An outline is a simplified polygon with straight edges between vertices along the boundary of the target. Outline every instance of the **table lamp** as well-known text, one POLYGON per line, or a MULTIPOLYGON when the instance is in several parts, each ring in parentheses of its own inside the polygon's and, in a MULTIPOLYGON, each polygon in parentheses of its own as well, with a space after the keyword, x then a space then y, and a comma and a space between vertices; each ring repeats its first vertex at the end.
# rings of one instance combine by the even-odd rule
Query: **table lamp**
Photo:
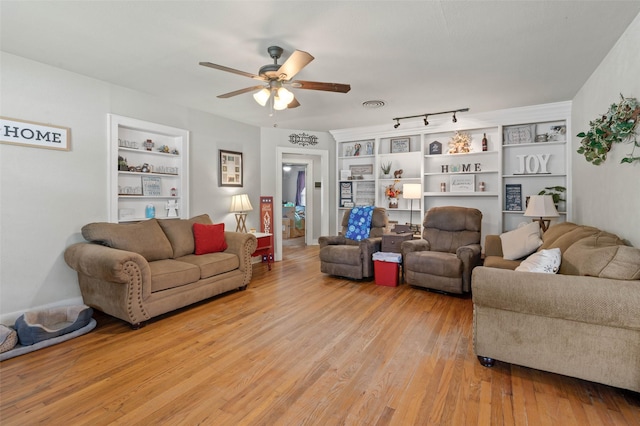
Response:
POLYGON ((231 205, 230 212, 235 212, 236 222, 236 232, 247 232, 246 223, 246 212, 253 210, 251 203, 247 194, 240 194, 236 195, 233 195, 231 199, 231 205))
MULTIPOLYGON (((403 184, 402 193, 403 199, 411 199, 410 221, 410 225, 413 230, 412 218, 413 210, 413 200, 422 198, 422 191, 421 184, 409 183, 405 183, 407 184, 403 184)), ((419 231, 419 225, 417 225, 415 230, 419 231)))
POLYGON ((539 218, 532 221, 540 221, 540 227, 543 233, 548 229, 550 223, 550 219, 544 219, 547 218, 558 217, 559 214, 555 206, 551 195, 534 195, 529 197, 529 202, 523 217, 528 217, 539 218))

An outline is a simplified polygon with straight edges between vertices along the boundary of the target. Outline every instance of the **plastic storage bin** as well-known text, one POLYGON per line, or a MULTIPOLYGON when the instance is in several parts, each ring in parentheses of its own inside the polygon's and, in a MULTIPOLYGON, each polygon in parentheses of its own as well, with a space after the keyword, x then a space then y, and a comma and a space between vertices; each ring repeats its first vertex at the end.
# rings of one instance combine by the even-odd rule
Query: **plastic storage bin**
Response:
POLYGON ((374 262, 374 271, 375 283, 378 285, 394 287, 398 285, 399 279, 399 265, 403 257, 398 253, 378 252, 373 254, 372 258, 374 262))

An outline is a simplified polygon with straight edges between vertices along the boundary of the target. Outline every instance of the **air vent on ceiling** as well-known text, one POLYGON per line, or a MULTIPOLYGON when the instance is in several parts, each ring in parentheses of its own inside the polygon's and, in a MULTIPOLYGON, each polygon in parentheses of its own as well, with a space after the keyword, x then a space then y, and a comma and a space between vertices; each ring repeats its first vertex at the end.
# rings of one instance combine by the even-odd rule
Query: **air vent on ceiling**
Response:
POLYGON ((385 106, 385 102, 382 100, 369 100, 363 102, 362 105, 365 108, 379 108, 385 106))

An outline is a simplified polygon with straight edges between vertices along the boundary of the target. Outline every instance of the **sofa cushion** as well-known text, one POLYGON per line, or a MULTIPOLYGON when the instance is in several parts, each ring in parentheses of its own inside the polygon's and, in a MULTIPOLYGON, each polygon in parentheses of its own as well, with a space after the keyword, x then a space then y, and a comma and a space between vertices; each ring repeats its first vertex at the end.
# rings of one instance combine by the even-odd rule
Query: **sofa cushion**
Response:
POLYGON ((625 280, 635 280, 640 279, 640 249, 624 245, 618 237, 610 233, 602 232, 596 235, 582 239, 569 247, 563 256, 564 273, 570 275, 595 276, 595 277, 625 280))
POLYGON ((173 251, 170 243, 156 219, 150 219, 142 222, 127 224, 105 223, 106 222, 92 223, 88 224, 82 227, 81 231, 84 238, 88 241, 96 242, 114 248, 134 252, 140 254, 148 261, 152 261, 171 258, 173 251))
POLYGON ((540 237, 540 226, 539 222, 531 222, 531 223, 511 231, 501 234, 500 237, 502 244, 503 257, 508 260, 514 260, 519 259, 532 253, 544 243, 540 237))
MULTIPOLYGON (((571 222, 563 222, 550 227, 543 235, 543 243, 538 250, 553 248, 560 248, 561 252, 564 254, 569 247, 576 242, 584 238, 597 234, 601 232, 598 228, 576 224, 571 222)), ((564 273, 561 267, 560 273, 564 273)))
POLYGON ((193 232, 195 244, 195 249, 194 253, 197 255, 220 252, 226 250, 228 246, 227 245, 224 234, 224 223, 207 225, 198 223, 193 223, 193 232))
POLYGON ((193 254, 195 250, 195 247, 193 231, 193 226, 195 223, 204 224, 213 224, 210 218, 206 213, 189 219, 162 219, 158 220, 161 227, 171 244, 173 252, 173 259, 189 254, 193 254))
POLYGON ((199 268, 200 278, 203 279, 231 271, 239 268, 239 259, 237 255, 223 252, 218 252, 201 255, 191 255, 183 256, 177 260, 194 265, 199 268))
POLYGON ((518 271, 544 273, 549 273, 554 274, 558 272, 561 264, 561 252, 559 248, 542 250, 531 255, 520 264, 515 270, 518 271))
POLYGON ((149 262, 151 273, 151 293, 156 292, 186 285, 198 281, 200 277, 200 271, 198 267, 188 263, 170 259, 149 262))

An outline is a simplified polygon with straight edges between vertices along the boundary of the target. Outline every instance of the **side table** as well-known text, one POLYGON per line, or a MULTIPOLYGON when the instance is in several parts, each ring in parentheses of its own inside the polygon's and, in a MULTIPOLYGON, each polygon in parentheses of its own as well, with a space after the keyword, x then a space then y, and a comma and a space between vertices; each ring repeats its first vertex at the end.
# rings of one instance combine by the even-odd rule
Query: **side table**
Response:
POLYGON ((401 253, 401 246, 402 242, 407 241, 413 239, 413 235, 411 232, 401 233, 400 234, 392 233, 382 234, 381 251, 386 252, 401 253))
POLYGON ((273 250, 273 234, 257 232, 253 234, 257 237, 257 247, 252 256, 262 256, 262 262, 267 262, 269 272, 271 269, 271 265, 274 261, 273 250))

